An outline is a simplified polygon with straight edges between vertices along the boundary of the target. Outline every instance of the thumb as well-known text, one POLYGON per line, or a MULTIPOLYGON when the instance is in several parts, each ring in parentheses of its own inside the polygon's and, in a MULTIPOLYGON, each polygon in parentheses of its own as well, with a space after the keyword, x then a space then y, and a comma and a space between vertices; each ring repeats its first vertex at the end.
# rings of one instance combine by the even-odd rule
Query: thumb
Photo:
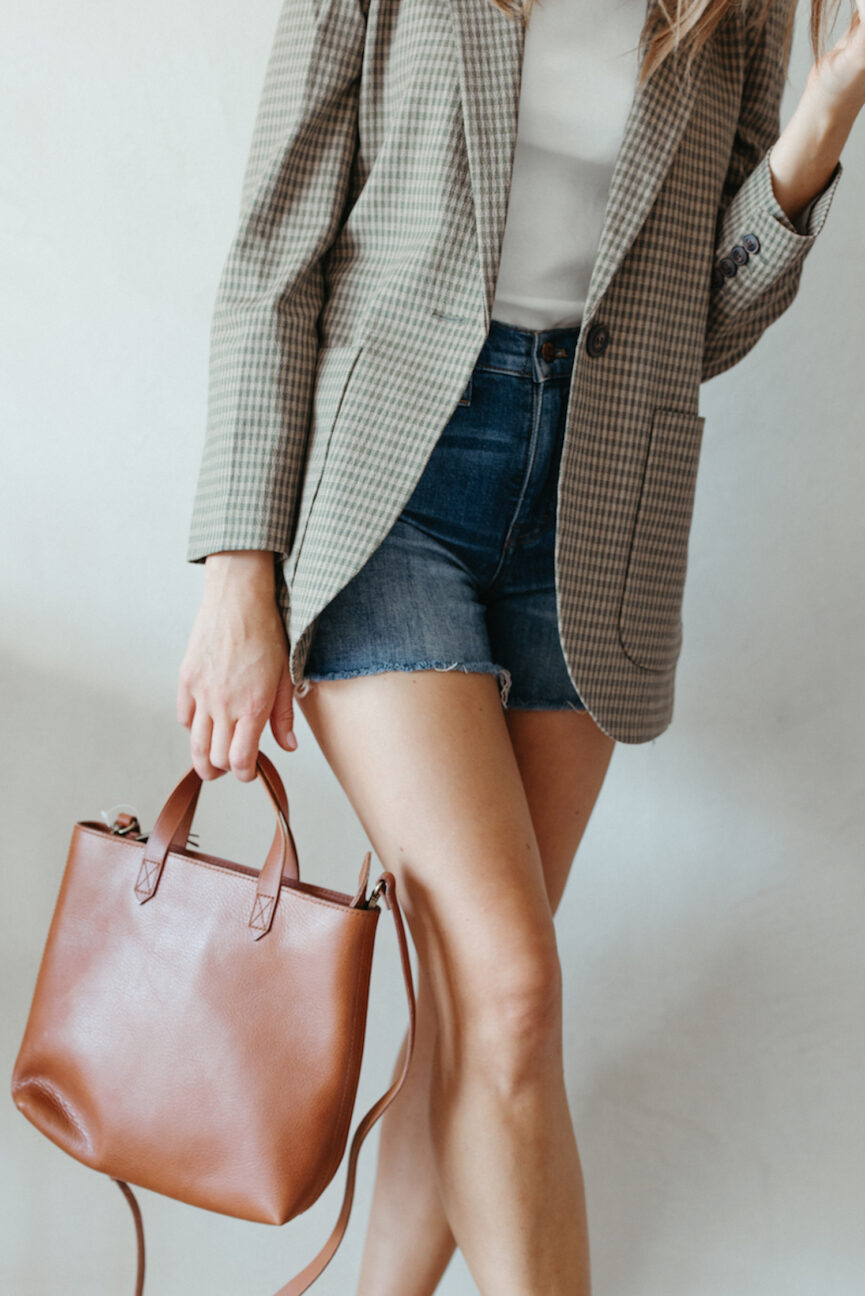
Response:
POLYGON ((293 696, 294 690, 287 662, 281 674, 271 714, 271 727, 276 741, 286 750, 295 750, 298 746, 296 737, 293 731, 293 696))

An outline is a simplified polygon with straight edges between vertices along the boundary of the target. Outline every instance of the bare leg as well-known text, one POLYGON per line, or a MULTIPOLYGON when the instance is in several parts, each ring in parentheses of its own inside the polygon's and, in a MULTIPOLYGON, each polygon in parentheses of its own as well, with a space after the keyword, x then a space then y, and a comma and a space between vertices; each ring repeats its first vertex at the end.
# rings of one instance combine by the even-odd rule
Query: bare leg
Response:
MULTIPOLYGON (((522 751, 529 776, 543 745, 536 724, 551 719, 574 752, 591 722, 587 716, 512 715, 506 722, 493 677, 452 672, 393 673, 318 685, 298 703, 384 864, 395 872, 425 980, 431 1030, 419 1032, 418 1063, 426 1056, 427 1103, 422 1082, 403 1092, 388 1114, 428 1111, 428 1159, 412 1166, 395 1162, 393 1183, 415 1186, 376 1226, 380 1246, 390 1243, 387 1271, 374 1277, 377 1296, 421 1296, 433 1289, 454 1245, 435 1223, 435 1197, 416 1188, 430 1177, 430 1159, 445 1218, 482 1292, 501 1296, 590 1296, 589 1257, 581 1169, 564 1087, 561 1048, 561 981, 543 860, 516 750, 522 751), (413 1228, 414 1264, 398 1243, 413 1228), (432 1242, 417 1249, 419 1232, 432 1228, 432 1242)), ((572 842, 568 864, 591 809, 584 804, 566 815, 572 828, 553 827, 543 834, 561 859, 553 870, 561 893, 568 869, 561 861, 572 842)))
MULTIPOLYGON (((392 1104, 382 1119, 375 1183, 357 1296, 432 1296, 452 1256, 456 1243, 441 1200, 427 1118, 432 1057, 437 1023, 431 993, 419 967, 415 1048, 410 1071, 398 1101, 392 1104)), ((572 864, 607 771, 615 744, 586 713, 516 710, 506 711, 506 719, 530 808, 541 855, 547 894, 553 911, 557 911, 572 864)), ((392 1077, 400 1074, 407 1040, 404 1036, 392 1077)))
MULTIPOLYGON (((437 1025, 431 987, 419 963, 415 1044, 410 1071, 398 1098, 385 1114, 397 1116, 386 1127, 382 1116, 375 1185, 357 1293, 362 1296, 426 1296, 434 1292, 455 1250, 455 1240, 442 1204, 429 1128, 430 1086, 437 1025)), ((401 1072, 407 1040, 405 1036, 400 1047, 393 1078, 401 1072)))

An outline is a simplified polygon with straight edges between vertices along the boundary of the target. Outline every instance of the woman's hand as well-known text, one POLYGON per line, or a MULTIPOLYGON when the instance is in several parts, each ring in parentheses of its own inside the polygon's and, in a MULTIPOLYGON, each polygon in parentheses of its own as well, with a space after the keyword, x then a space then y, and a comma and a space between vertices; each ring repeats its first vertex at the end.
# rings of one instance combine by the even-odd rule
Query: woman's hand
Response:
POLYGON ((242 782, 255 779, 260 734, 269 719, 276 742, 289 751, 298 747, 293 731, 293 690, 289 669, 289 655, 284 626, 275 598, 274 555, 269 551, 230 551, 206 557, 204 592, 178 676, 177 720, 190 730, 192 764, 202 779, 215 779, 230 769, 242 782))
POLYGON ((827 108, 855 114, 865 105, 865 0, 856 0, 856 9, 852 15, 849 27, 840 39, 811 68, 808 80, 824 99, 827 108))

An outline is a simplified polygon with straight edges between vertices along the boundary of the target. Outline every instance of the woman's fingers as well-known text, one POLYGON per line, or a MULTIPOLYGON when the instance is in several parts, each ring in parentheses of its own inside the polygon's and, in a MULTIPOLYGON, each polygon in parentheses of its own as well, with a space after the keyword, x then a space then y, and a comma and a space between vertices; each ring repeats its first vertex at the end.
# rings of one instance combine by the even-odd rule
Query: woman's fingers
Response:
POLYGON ((242 781, 250 781, 256 777, 256 765, 260 736, 267 718, 264 713, 246 715, 235 719, 225 712, 213 717, 203 703, 197 706, 191 697, 191 719, 184 719, 187 713, 187 702, 178 703, 178 717, 190 731, 190 747, 193 765, 202 779, 212 779, 230 770, 242 781))
POLYGON ((288 658, 286 658, 280 678, 270 718, 271 729, 276 740, 285 750, 295 750, 298 744, 293 729, 293 685, 291 679, 288 658))
POLYGON ((225 771, 212 763, 210 756, 213 723, 212 718, 205 707, 197 705, 190 732, 190 750, 193 765, 201 780, 209 780, 221 776, 225 771))
POLYGON ((229 753, 230 769, 240 781, 251 782, 257 775, 256 763, 260 737, 266 718, 263 714, 242 716, 235 722, 229 753))
POLYGON ((190 728, 196 708, 195 699, 182 666, 179 673, 176 700, 176 711, 178 722, 186 728, 190 728))
POLYGON ((212 726, 209 757, 211 764, 223 771, 228 771, 230 767, 230 761, 229 754, 233 739, 234 729, 234 720, 224 712, 218 712, 212 719, 212 726))

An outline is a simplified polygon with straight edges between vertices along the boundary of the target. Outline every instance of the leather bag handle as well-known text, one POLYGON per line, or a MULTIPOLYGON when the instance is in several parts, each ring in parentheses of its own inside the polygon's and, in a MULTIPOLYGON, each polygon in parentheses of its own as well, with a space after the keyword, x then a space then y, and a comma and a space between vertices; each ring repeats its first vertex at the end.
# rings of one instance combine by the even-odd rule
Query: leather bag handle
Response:
MULTIPOLYGON (((298 854, 288 818, 288 804, 284 786, 276 768, 265 754, 259 751, 256 760, 256 771, 273 805, 277 818, 275 835, 264 865, 259 875, 254 902, 248 923, 253 939, 259 939, 271 929, 282 881, 299 881, 298 854)), ((145 903, 156 894, 168 852, 184 850, 192 824, 202 781, 193 766, 179 781, 168 797, 144 845, 143 856, 134 888, 139 903, 145 903)))
MULTIPOLYGON (((331 1234, 319 1252, 304 1269, 280 1289, 274 1296, 302 1296, 322 1273, 340 1245, 348 1224, 353 1200, 358 1154, 365 1137, 400 1091, 406 1078, 413 1054, 416 1022, 416 1005, 410 959, 403 920, 396 894, 396 882, 393 874, 386 869, 380 876, 370 896, 370 904, 379 890, 393 915, 398 940, 402 970, 409 1012, 407 1047, 400 1075, 364 1116, 356 1128, 349 1151, 346 1183, 340 1213, 331 1234)), ((137 1271, 135 1296, 143 1296, 145 1269, 145 1240, 140 1209, 131 1188, 123 1181, 114 1179, 132 1210, 137 1242, 137 1271)))
MULTIPOLYGON (((181 847, 185 846, 191 833, 193 820, 202 783, 199 779, 176 833, 174 839, 181 847)), ((271 782, 273 786, 272 790, 277 794, 283 813, 287 820, 289 815, 287 797, 283 783, 276 768, 261 752, 259 754, 263 761, 270 765, 271 782)), ((275 829, 274 841, 279 840, 280 830, 278 823, 275 829)))

